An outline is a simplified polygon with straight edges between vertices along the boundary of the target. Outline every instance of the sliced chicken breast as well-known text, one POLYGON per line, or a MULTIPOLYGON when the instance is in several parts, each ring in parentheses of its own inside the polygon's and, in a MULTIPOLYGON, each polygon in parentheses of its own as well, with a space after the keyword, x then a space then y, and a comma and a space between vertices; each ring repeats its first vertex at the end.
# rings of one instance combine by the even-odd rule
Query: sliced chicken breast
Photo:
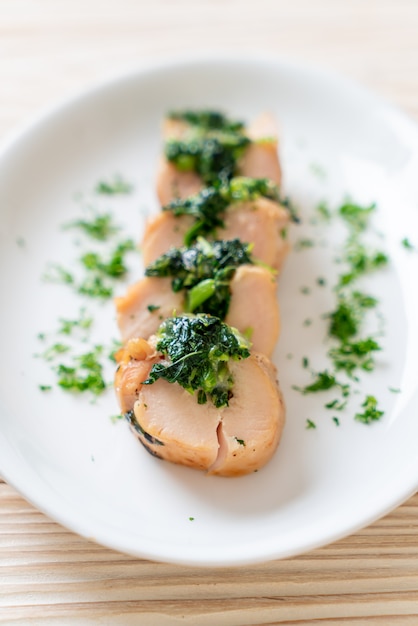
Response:
MULTIPOLYGON (((276 282, 271 271, 259 266, 244 265, 238 267, 230 283, 231 297, 228 314, 224 322, 250 337, 254 351, 271 356, 278 338, 280 329, 279 312, 276 291, 276 282)), ((134 337, 148 338, 156 332, 162 320, 172 316, 174 312, 181 314, 184 310, 184 292, 173 292, 170 278, 146 277, 129 287, 125 297, 116 298, 117 320, 123 343, 134 337)))
MULTIPOLYGON (((160 379, 151 385, 142 385, 138 375, 135 384, 139 384, 133 409, 127 409, 127 415, 134 433, 149 452, 165 460, 222 476, 235 476, 249 473, 259 469, 269 461, 279 442, 285 419, 285 411, 283 401, 275 379, 275 367, 265 356, 255 353, 246 359, 229 363, 234 380, 233 394, 228 407, 217 408, 210 402, 198 405, 196 397, 177 384, 160 379)), ((132 405, 132 383, 124 372, 138 367, 127 360, 125 352, 117 373, 117 389, 122 411, 132 405)), ((148 369, 156 356, 147 356, 143 362, 148 369)), ((142 377, 145 370, 141 370, 142 377)))
POLYGON ((286 235, 290 220, 289 212, 282 206, 276 202, 265 198, 260 198, 252 202, 238 203, 231 204, 226 211, 224 221, 225 228, 218 230, 218 238, 228 239, 237 238, 253 244, 252 253, 254 258, 279 271, 290 249, 286 235))
MULTIPOLYGON (((253 141, 246 149, 242 158, 238 164, 237 175, 241 175, 256 178, 269 178, 279 185, 282 178, 278 150, 278 129, 273 115, 264 112, 248 128, 246 133, 253 141)), ((156 182, 157 196, 163 207, 175 198, 185 198, 201 190, 203 186, 201 179, 195 172, 185 171, 180 171, 163 156, 158 163, 156 182)), ((166 119, 163 124, 163 136, 164 140, 173 139, 184 139, 190 131, 190 126, 182 120, 166 119)))
POLYGON ((230 367, 234 380, 234 394, 229 403, 229 407, 223 409, 218 429, 219 448, 216 461, 209 469, 209 473, 225 476, 235 476, 250 473, 263 467, 270 459, 276 450, 283 430, 285 419, 284 403, 276 381, 276 368, 264 355, 254 353, 251 357, 243 361, 231 363, 230 367))
POLYGON ((117 314, 117 321, 123 343, 134 337, 148 338, 156 332, 162 320, 172 316, 176 312, 181 313, 184 309, 184 295, 180 292, 176 293, 171 289, 171 278, 145 277, 144 278, 130 286, 125 296, 116 298, 115 302, 117 314))
POLYGON ((199 192, 203 187, 202 181, 199 175, 193 171, 179 171, 174 164, 168 161, 165 157, 161 157, 157 165, 156 186, 157 196, 161 206, 165 206, 175 199, 178 198, 184 199, 199 192))
POLYGON ((259 266, 243 265, 238 268, 230 284, 231 294, 230 306, 225 320, 227 324, 236 328, 242 333, 249 337, 252 344, 252 349, 265 355, 271 357, 280 333, 280 318, 277 294, 277 284, 272 273, 268 270, 259 266))
MULTIPOLYGON (((249 202, 233 203, 226 210, 224 220, 224 228, 219 228, 212 238, 223 239, 231 239, 238 238, 253 245, 252 253, 255 258, 275 269, 280 269, 289 250, 289 246, 286 236, 286 230, 290 221, 289 212, 282 206, 276 202, 265 198, 261 198, 249 202)), ((183 245, 186 232, 190 229, 195 220, 189 215, 176 217, 169 211, 164 211, 148 222, 145 231, 141 247, 145 266, 148 265, 171 247, 179 247, 183 245)))
POLYGON ((278 150, 278 136, 279 134, 276 119, 272 114, 267 113, 263 113, 248 127, 247 134, 253 141, 246 150, 239 164, 239 171, 241 175, 257 178, 269 178, 279 186, 282 181, 282 175, 278 150))
POLYGON ((151 341, 147 341, 141 338, 132 338, 127 344, 116 353, 115 357, 118 364, 115 374, 114 385, 118 402, 122 413, 124 414, 132 410, 143 383, 148 377, 154 363, 161 359, 161 355, 156 352, 154 346, 151 341))

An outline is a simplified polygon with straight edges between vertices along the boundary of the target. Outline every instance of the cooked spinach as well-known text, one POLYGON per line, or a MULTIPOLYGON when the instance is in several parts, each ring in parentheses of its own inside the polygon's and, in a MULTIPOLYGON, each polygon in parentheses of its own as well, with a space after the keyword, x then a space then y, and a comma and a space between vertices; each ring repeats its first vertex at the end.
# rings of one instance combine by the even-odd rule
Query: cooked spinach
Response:
POLYGON ((190 312, 204 312, 224 319, 228 311, 231 296, 230 283, 238 266, 252 263, 250 244, 242 243, 239 239, 209 242, 200 237, 195 245, 189 247, 173 248, 166 253, 162 255, 146 268, 145 272, 147 276, 172 277, 172 288, 174 292, 185 291, 185 311, 190 312))
POLYGON ((198 193, 185 199, 176 199, 162 208, 166 211, 171 211, 174 216, 191 215, 194 219, 194 223, 185 235, 184 245, 190 245, 200 236, 204 237, 215 233, 217 228, 224 226, 223 220, 226 209, 231 203, 253 201, 261 197, 265 197, 282 203, 291 213, 289 200, 281 200, 278 186, 268 179, 257 179, 246 177, 236 177, 225 184, 207 187, 198 193))
POLYGON ((197 401, 201 404, 207 402, 208 397, 216 407, 228 406, 229 401, 233 394, 233 379, 228 366, 229 359, 237 360, 249 357, 248 343, 240 333, 217 318, 205 314, 193 315, 184 314, 180 316, 166 319, 161 325, 157 334, 158 340, 156 347, 168 361, 154 364, 151 370, 149 377, 144 384, 152 384, 160 378, 164 379, 171 383, 177 383, 193 394, 196 392, 197 401))
POLYGON ((241 134, 222 131, 212 131, 204 136, 196 136, 189 139, 169 139, 165 146, 165 157, 181 171, 194 171, 201 176, 206 185, 210 185, 220 181, 226 183, 236 174, 238 161, 243 154, 245 149, 251 142, 249 138, 241 134))
POLYGON ((243 122, 229 118, 222 112, 215 110, 204 109, 202 110, 192 110, 172 111, 168 114, 168 118, 183 121, 190 125, 198 128, 202 130, 220 130, 230 132, 238 132, 243 130, 244 126, 243 122))

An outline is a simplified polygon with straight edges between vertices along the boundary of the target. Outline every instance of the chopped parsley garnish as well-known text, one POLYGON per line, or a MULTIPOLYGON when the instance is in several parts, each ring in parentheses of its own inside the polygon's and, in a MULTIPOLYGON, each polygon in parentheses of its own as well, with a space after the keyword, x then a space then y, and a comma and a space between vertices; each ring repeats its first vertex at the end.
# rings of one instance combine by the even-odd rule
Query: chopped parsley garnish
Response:
POLYGON ((401 393, 401 389, 398 388, 388 387, 388 390, 392 393, 401 393))
MULTIPOLYGON (((103 367, 101 360, 104 355, 105 346, 97 345, 83 354, 74 354, 75 346, 80 340, 75 341, 74 330, 79 329, 86 333, 90 332, 93 320, 88 315, 83 307, 77 320, 59 318, 60 325, 54 336, 65 334, 70 342, 65 344, 58 341, 49 346, 40 356, 46 361, 51 363, 51 368, 57 376, 57 385, 67 391, 88 391, 96 395, 105 390, 106 386, 103 376, 103 367), (61 363, 57 363, 58 359, 63 359, 61 363)), ((48 391, 52 389, 52 385, 39 385, 40 391, 48 391)), ((46 338, 45 334, 39 333, 38 339, 44 342, 46 338)), ((88 336, 82 335, 81 341, 85 341, 88 336)))
POLYGON ((99 359, 103 351, 103 346, 95 346, 94 349, 83 354, 73 357, 71 365, 59 364, 56 369, 58 378, 57 382, 59 386, 68 391, 75 392, 81 392, 88 391, 95 395, 99 395, 105 390, 107 386, 103 376, 103 367, 99 359))
POLYGON ((172 277, 172 290, 179 293, 182 289, 185 293, 185 311, 190 312, 205 312, 224 319, 228 310, 231 296, 230 287, 230 282, 234 275, 237 267, 243 264, 253 263, 250 251, 251 245, 242 243, 239 239, 209 242, 200 237, 195 245, 188 247, 172 248, 147 267, 145 272, 146 276, 172 277))
POLYGON ((340 426, 340 422, 339 418, 334 416, 332 419, 333 419, 333 422, 337 425, 335 426, 340 426))
POLYGON ((306 422, 306 429, 316 429, 316 423, 313 421, 309 419, 307 419, 306 422))
POLYGON ((133 186, 129 183, 121 178, 120 176, 116 176, 113 180, 109 181, 100 181, 97 185, 95 189, 97 194, 108 195, 117 195, 128 194, 132 192, 133 186))
POLYGON ((222 322, 218 318, 207 315, 185 315, 166 319, 161 325, 157 334, 158 340, 156 347, 169 362, 153 364, 149 377, 144 384, 152 384, 161 377, 171 383, 177 383, 183 387, 192 394, 197 392, 197 399, 200 404, 206 403, 208 397, 216 407, 228 406, 229 400, 233 394, 233 378, 229 370, 228 363, 230 359, 237 360, 249 357, 248 343, 240 333, 222 322))
POLYGON ((338 399, 334 399, 334 400, 325 404, 325 408, 332 409, 337 411, 341 411, 344 410, 347 404, 347 401, 339 401, 338 399))
POLYGON ((368 395, 362 405, 361 405, 364 410, 362 413, 356 413, 355 419, 365 424, 371 424, 372 422, 380 420, 384 413, 385 412, 377 409, 377 401, 374 396, 368 395))
POLYGON ((40 356, 47 361, 52 361, 58 356, 68 352, 71 348, 66 344, 62 344, 64 343, 57 342, 44 351, 40 356))
POLYGON ((294 247, 295 251, 298 251, 314 247, 315 243, 312 239, 304 238, 305 239, 300 239, 295 243, 294 247))
MULTIPOLYGON (((117 281, 125 276, 127 271, 126 254, 136 247, 131 239, 121 240, 119 233, 121 229, 113 220, 110 212, 80 218, 64 226, 65 229, 76 228, 84 237, 80 237, 78 243, 84 244, 84 240, 94 240, 94 248, 85 250, 79 260, 79 265, 70 272, 58 264, 50 264, 45 279, 69 285, 77 294, 104 299, 112 296, 114 287, 117 281)), ((104 376, 107 359, 115 360, 114 354, 121 346, 120 342, 110 341, 108 346, 92 345, 90 338, 93 323, 93 319, 83 306, 78 317, 60 316, 58 329, 51 335, 39 334, 38 339, 48 346, 40 356, 50 363, 59 387, 68 392, 89 392, 96 396, 103 392, 107 387, 104 376), (79 354, 81 344, 91 345, 83 354, 79 354), (67 343, 61 341, 64 335, 67 343), (56 340, 54 344, 51 336, 56 340)), ((113 195, 131 192, 131 186, 120 177, 116 177, 113 182, 100 182, 96 189, 97 193, 113 195)), ((39 385, 39 390, 47 391, 51 385, 39 385)))
POLYGON ((50 264, 47 273, 43 277, 45 281, 56 283, 60 283, 69 285, 73 285, 75 281, 73 274, 66 270, 61 266, 57 264, 50 264))
POLYGON ((406 249, 411 251, 415 249, 415 246, 410 242, 408 238, 404 238, 401 242, 403 247, 406 249))
POLYGON ((120 230, 120 229, 113 221, 111 214, 101 214, 96 216, 90 220, 80 219, 74 221, 66 225, 66 228, 77 228, 90 237, 98 241, 105 241, 120 230))
POLYGON ((60 334, 71 335, 74 329, 80 329, 86 331, 90 329, 93 322, 93 318, 87 317, 84 307, 80 312, 80 318, 73 320, 61 318, 59 320, 61 326, 58 332, 60 334))
MULTIPOLYGON (((351 392, 351 385, 336 377, 342 372, 350 380, 358 381, 358 372, 371 372, 375 366, 375 353, 382 349, 375 337, 371 336, 362 337, 361 332, 364 320, 369 311, 376 309, 378 302, 374 296, 362 292, 354 288, 355 282, 366 274, 386 266, 389 260, 384 252, 370 249, 370 245, 363 243, 360 238, 369 225, 369 221, 376 208, 375 203, 365 207, 349 201, 340 207, 337 213, 348 227, 349 233, 338 260, 347 267, 341 274, 335 288, 336 296, 336 308, 323 317, 328 318, 328 338, 334 343, 326 352, 333 366, 327 370, 317 372, 311 371, 315 378, 311 384, 295 388, 305 394, 327 391, 333 389, 340 391, 343 400, 336 398, 326 403, 325 408, 336 411, 343 411, 347 405, 347 399, 351 392)), ((372 396, 368 396, 361 407, 365 410, 354 415, 357 420, 368 423, 381 417, 384 412, 377 409, 377 400, 372 396)), ((317 207, 317 213, 328 221, 333 214, 324 202, 317 207)), ((317 278, 317 284, 325 285, 324 279, 317 278)), ((333 417, 334 422, 339 426, 339 418, 333 417)), ((309 244, 298 245, 309 248, 309 244)))
POLYGON ((160 309, 161 308, 160 305, 155 305, 151 304, 147 306, 148 311, 151 313, 152 313, 160 309))
POLYGON ((78 284, 74 275, 58 265, 51 265, 49 273, 44 276, 47 281, 62 283, 73 286, 78 293, 91 297, 107 299, 113 295, 113 288, 112 281, 123 278, 127 272, 127 267, 125 263, 125 257, 126 253, 135 249, 135 246, 132 240, 128 239, 117 244, 115 248, 108 259, 104 260, 100 254, 96 252, 88 252, 83 255, 80 260, 81 264, 87 272, 86 276, 78 284))
POLYGON ((235 437, 235 439, 239 445, 240 445, 244 447, 246 446, 246 444, 244 440, 242 439, 238 439, 240 438, 235 437))
POLYGON ((107 299, 113 296, 113 287, 105 283, 104 279, 100 276, 89 276, 78 286, 78 293, 85 295, 92 298, 98 298, 107 299))
POLYGON ((92 252, 84 254, 81 258, 81 262, 88 271, 96 272, 97 274, 107 276, 113 278, 118 278, 126 274, 127 270, 124 259, 126 252, 134 250, 135 246, 132 240, 129 239, 118 244, 112 253, 108 261, 103 260, 98 253, 92 252))
POLYGON ((336 387, 340 389, 344 397, 347 397, 349 394, 349 385, 344 384, 337 380, 334 374, 330 373, 326 370, 315 374, 316 378, 313 383, 302 388, 296 388, 304 394, 315 393, 319 391, 325 391, 336 387))
POLYGON ((331 211, 328 206, 325 202, 321 202, 316 206, 316 210, 319 216, 324 220, 329 221, 332 215, 331 211))
POLYGON ((351 239, 347 247, 344 261, 345 260, 349 266, 349 271, 341 275, 339 283, 340 286, 344 286, 349 284, 363 275, 387 265, 389 260, 386 254, 381 251, 374 251, 370 252, 367 247, 359 242, 355 239, 351 239))
POLYGON ((339 214, 347 223, 354 232, 358 233, 363 231, 367 228, 371 214, 375 211, 376 207, 375 203, 365 207, 354 203, 349 202, 342 205, 339 209, 339 214))
POLYGON ((358 291, 354 291, 339 296, 338 301, 337 308, 332 312, 328 316, 330 320, 328 332, 330 337, 334 337, 344 343, 350 339, 358 333, 362 321, 363 321, 366 310, 375 308, 377 304, 377 300, 373 297, 358 291))
POLYGON ((132 240, 128 239, 117 244, 116 248, 112 252, 109 258, 105 260, 96 252, 87 252, 79 259, 87 272, 85 279, 79 284, 77 289, 79 293, 90 297, 107 299, 113 295, 113 288, 112 281, 119 279, 124 277, 128 270, 125 261, 125 256, 127 252, 134 250, 135 246, 132 240))
POLYGON ((380 346, 373 338, 369 338, 361 340, 343 343, 337 347, 330 349, 328 354, 332 360, 337 371, 344 370, 348 376, 352 377, 354 371, 360 368, 365 371, 372 371, 374 368, 373 352, 381 350, 380 346))

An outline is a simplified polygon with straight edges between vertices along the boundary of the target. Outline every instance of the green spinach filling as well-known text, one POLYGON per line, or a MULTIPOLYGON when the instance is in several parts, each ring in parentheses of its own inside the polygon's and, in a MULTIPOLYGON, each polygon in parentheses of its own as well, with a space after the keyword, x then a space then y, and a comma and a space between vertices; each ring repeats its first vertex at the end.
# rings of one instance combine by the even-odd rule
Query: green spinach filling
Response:
POLYGON ((230 180, 237 172, 238 162, 251 141, 244 133, 244 126, 242 122, 229 119, 222 112, 210 110, 187 110, 170 113, 169 118, 186 122, 189 126, 188 132, 181 139, 173 138, 166 141, 165 148, 165 157, 181 171, 194 171, 200 175, 205 185, 211 185, 220 181, 224 183, 230 180))
POLYGON ((183 121, 192 126, 204 131, 213 130, 221 130, 225 132, 242 132, 244 128, 244 122, 228 118, 225 114, 219 111, 207 109, 195 110, 171 111, 168 115, 169 120, 170 119, 183 121))
POLYGON ((153 365, 149 377, 144 384, 152 384, 161 378, 171 383, 177 383, 192 394, 197 393, 197 403, 204 404, 209 398, 217 408, 227 406, 233 394, 233 378, 228 366, 230 359, 237 360, 248 358, 250 354, 248 341, 235 329, 225 324, 218 318, 203 314, 198 315, 184 315, 166 319, 161 325, 157 334, 158 338, 157 348, 168 361, 153 365))
POLYGON ((242 242, 238 239, 209 242, 200 237, 194 246, 189 247, 173 248, 162 255, 146 268, 145 272, 146 276, 167 277, 172 277, 172 288, 174 292, 185 291, 185 311, 199 313, 204 312, 224 319, 228 311, 231 297, 230 282, 233 277, 238 266, 253 263, 250 251, 252 245, 242 242))
POLYGON ((166 211, 171 211, 174 216, 191 215, 194 219, 194 223, 186 233, 184 241, 185 246, 191 245, 199 236, 206 237, 215 233, 216 229, 224 226, 223 218, 226 210, 229 205, 236 202, 256 201, 261 196, 281 203, 288 208, 290 202, 281 200, 278 187, 268 179, 260 179, 245 177, 235 177, 225 184, 207 187, 198 193, 185 199, 176 199, 162 208, 166 211))

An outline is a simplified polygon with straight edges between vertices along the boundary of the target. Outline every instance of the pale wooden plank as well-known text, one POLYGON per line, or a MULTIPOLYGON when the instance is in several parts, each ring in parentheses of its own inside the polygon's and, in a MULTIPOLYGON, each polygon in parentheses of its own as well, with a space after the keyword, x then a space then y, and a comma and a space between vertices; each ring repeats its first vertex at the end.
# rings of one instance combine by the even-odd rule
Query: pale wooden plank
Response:
MULTIPOLYGON (((397 538, 382 546, 381 531, 374 537, 380 550, 374 551, 373 536, 360 533, 324 548, 296 558, 256 565, 246 568, 190 568, 139 560, 118 554, 75 536, 49 521, 27 504, 8 485, 1 483, 0 488, 0 520, 3 512, 2 503, 7 502, 6 516, 10 516, 15 506, 29 521, 30 531, 27 535, 12 524, 7 528, 12 547, 0 553, 0 619, 37 620, 40 614, 51 623, 73 613, 78 619, 99 620, 103 603, 107 608, 107 620, 124 611, 159 624, 176 617, 179 605, 191 619, 212 619, 206 623, 218 623, 217 602, 222 602, 224 613, 222 623, 261 623, 275 619, 278 623, 304 615, 312 617, 314 608, 318 619, 347 615, 354 611, 353 616, 377 615, 381 603, 385 608, 383 615, 390 616, 395 602, 397 614, 412 614, 417 607, 418 561, 409 544, 417 547, 418 516, 414 518, 413 513, 418 507, 418 494, 386 518, 399 533, 397 538), (399 553, 405 538, 402 534, 403 508, 416 537, 406 537, 408 551, 399 553), (367 556, 352 549, 353 538, 355 546, 361 540, 367 541, 367 556), (57 532, 43 533, 41 522, 32 524, 34 514, 57 532), (256 608, 257 621, 251 621, 254 617, 247 605, 248 597, 256 608), (40 542, 39 551, 27 550, 36 537, 40 542), (240 602, 241 609, 237 613, 235 602, 240 602), (162 605, 166 607, 166 612, 160 613, 162 605), (316 599, 321 598, 319 610, 316 599), (18 554, 17 563, 12 557, 18 554)), ((381 520, 367 530, 383 525, 381 520)))
POLYGON ((379 594, 374 597, 365 594, 358 597, 354 603, 348 601, 344 596, 318 597, 301 596, 296 600, 263 598, 256 601, 252 598, 241 598, 237 600, 216 600, 197 603, 192 600, 181 601, 137 602, 102 602, 91 606, 84 604, 73 604, 57 606, 17 608, 11 613, 2 610, 1 618, 11 624, 67 624, 71 623, 84 624, 102 623, 112 625, 137 623, 149 625, 156 624, 187 624, 235 626, 258 625, 273 623, 304 623, 304 620, 321 620, 349 618, 362 619, 369 617, 379 617, 392 620, 388 623, 393 624, 398 616, 416 616, 418 594, 411 598, 405 598, 401 593, 394 596, 386 594, 379 594), (77 622, 72 621, 77 614, 77 622))

